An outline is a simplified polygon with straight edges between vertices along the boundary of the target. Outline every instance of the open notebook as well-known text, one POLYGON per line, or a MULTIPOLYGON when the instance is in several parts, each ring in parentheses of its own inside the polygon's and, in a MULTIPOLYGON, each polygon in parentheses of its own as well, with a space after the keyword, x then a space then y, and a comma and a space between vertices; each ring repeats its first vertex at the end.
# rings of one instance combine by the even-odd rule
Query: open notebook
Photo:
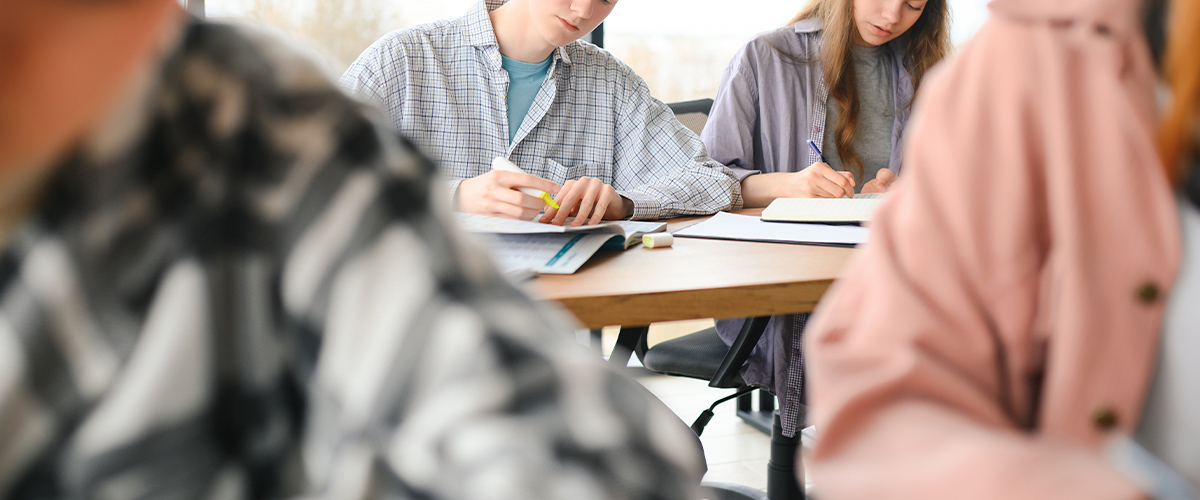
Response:
POLYGON ((526 221, 512 220, 457 212, 459 226, 468 232, 486 235, 485 249, 489 252, 502 272, 512 274, 527 271, 546 274, 570 274, 575 272, 598 250, 623 250, 640 242, 643 234, 664 231, 666 223, 633 221, 610 221, 595 225, 574 227, 567 225, 560 226, 526 221))
POLYGON ((501 234, 602 234, 609 235, 609 244, 604 248, 619 250, 627 248, 641 242, 641 238, 644 234, 664 231, 667 223, 639 221, 607 221, 594 225, 571 226, 574 217, 568 217, 563 226, 534 222, 508 219, 456 212, 460 226, 467 232, 501 234))
POLYGON ((872 213, 883 200, 883 195, 878 193, 857 194, 854 198, 777 198, 762 213, 762 220, 777 222, 797 222, 839 224, 859 224, 870 221, 872 213))

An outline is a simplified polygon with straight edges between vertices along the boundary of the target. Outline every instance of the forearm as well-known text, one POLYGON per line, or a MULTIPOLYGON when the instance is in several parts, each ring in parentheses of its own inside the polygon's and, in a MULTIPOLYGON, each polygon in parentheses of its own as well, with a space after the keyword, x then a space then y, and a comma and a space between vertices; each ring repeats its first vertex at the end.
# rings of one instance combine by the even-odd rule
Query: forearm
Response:
POLYGON ((778 182, 775 181, 776 174, 760 174, 747 176, 741 183, 741 190, 745 208, 760 208, 768 206, 772 201, 780 196, 778 192, 778 182))

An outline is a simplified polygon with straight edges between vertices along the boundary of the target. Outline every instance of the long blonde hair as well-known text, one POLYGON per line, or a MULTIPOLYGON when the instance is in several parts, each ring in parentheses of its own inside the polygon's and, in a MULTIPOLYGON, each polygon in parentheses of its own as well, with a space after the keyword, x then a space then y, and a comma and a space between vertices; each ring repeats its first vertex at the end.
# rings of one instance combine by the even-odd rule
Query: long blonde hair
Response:
MULTIPOLYGON (((851 63, 851 48, 854 43, 853 32, 856 28, 853 16, 853 0, 812 0, 788 25, 804 19, 817 18, 822 20, 822 48, 820 58, 829 94, 842 110, 835 128, 835 142, 839 156, 846 167, 860 180, 863 175, 863 165, 861 159, 852 146, 858 124, 860 105, 858 97, 858 83, 851 63)), ((920 17, 908 31, 895 40, 904 46, 905 53, 904 64, 913 84, 914 96, 926 71, 951 51, 948 0, 928 0, 920 17)), ((904 107, 912 106, 911 99, 904 107)))

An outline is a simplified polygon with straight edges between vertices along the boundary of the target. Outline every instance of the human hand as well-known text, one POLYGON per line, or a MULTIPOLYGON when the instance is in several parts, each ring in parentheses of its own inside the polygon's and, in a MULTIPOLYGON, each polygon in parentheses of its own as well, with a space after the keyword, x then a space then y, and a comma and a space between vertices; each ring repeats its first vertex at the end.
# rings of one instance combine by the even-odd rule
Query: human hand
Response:
POLYGON ((853 188, 855 184, 852 173, 835 171, 828 164, 817 162, 798 172, 781 172, 753 175, 745 178, 742 183, 744 207, 765 207, 775 199, 792 197, 805 198, 839 198, 843 196, 854 196, 853 188))
POLYGON ((569 215, 575 215, 573 226, 597 224, 603 219, 614 220, 626 218, 632 211, 632 202, 622 197, 610 186, 595 178, 582 177, 577 180, 571 180, 564 183, 555 199, 561 208, 555 209, 548 207, 539 222, 563 225, 569 215))
POLYGON ((852 173, 844 171, 837 171, 827 164, 822 162, 817 162, 799 172, 791 173, 791 180, 782 187, 789 190, 787 197, 840 198, 844 196, 853 198, 855 182, 852 173), (796 196, 795 192, 799 192, 800 196, 796 196))
POLYGON ((492 170, 487 173, 462 181, 457 190, 458 210, 469 213, 528 221, 541 212, 545 204, 541 199, 523 193, 517 190, 523 188, 537 189, 552 194, 560 191, 556 183, 533 175, 499 170, 492 170))
POLYGON ((895 173, 889 169, 883 168, 877 172, 876 177, 864 184, 861 190, 862 193, 883 193, 887 192, 891 185, 897 177, 895 173))

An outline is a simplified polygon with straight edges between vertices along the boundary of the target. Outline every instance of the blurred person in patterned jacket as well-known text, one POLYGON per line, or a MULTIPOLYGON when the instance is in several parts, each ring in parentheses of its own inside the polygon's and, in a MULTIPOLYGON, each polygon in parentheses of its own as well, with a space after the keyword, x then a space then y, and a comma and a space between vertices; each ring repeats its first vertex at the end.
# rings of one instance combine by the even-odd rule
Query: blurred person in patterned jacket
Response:
POLYGON ((704 467, 693 435, 660 402, 562 333, 572 327, 559 314, 540 308, 505 282, 449 225, 449 203, 431 164, 393 134, 376 114, 345 97, 320 69, 281 40, 252 29, 190 20, 173 0, 0 0, 0 409, 0 497, 147 498, 261 498, 282 496, 501 499, 690 499, 704 467))

